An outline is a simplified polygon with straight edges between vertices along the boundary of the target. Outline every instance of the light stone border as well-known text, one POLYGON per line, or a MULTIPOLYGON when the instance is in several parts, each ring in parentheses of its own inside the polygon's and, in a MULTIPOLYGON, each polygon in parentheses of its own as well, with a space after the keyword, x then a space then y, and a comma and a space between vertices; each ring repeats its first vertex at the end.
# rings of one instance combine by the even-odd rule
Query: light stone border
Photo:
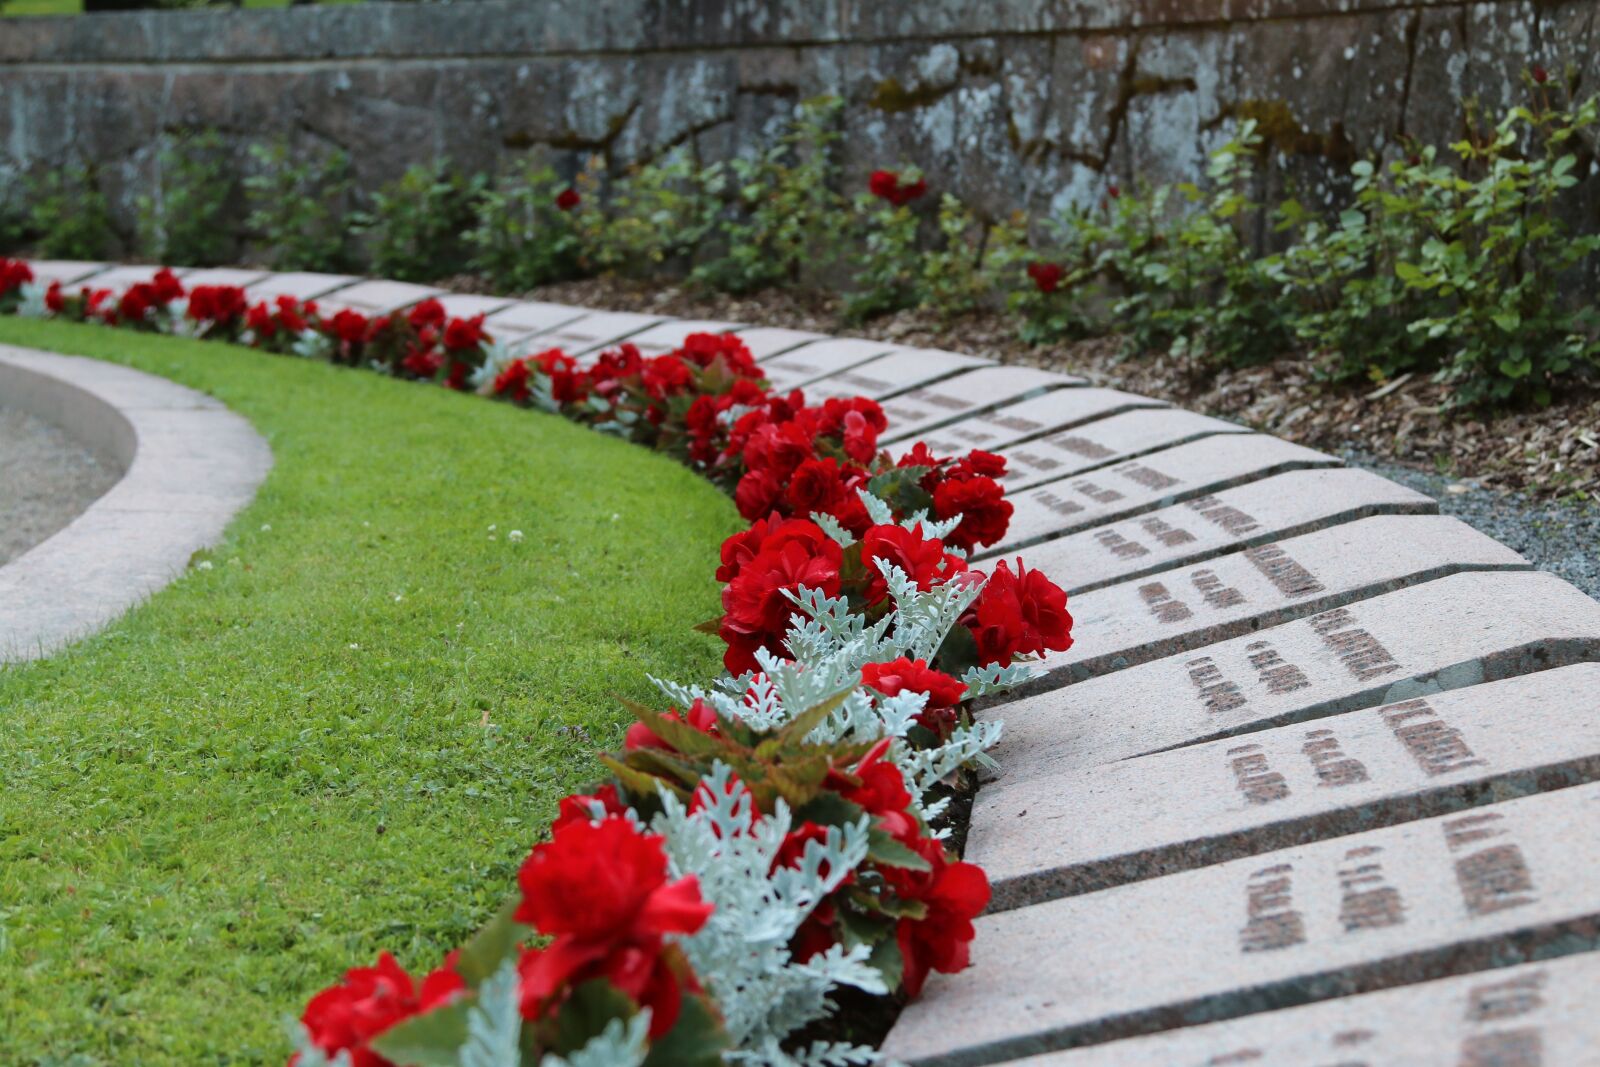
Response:
POLYGON ((107 362, 0 345, 0 400, 54 424, 124 470, 120 480, 63 529, 0 568, 0 663, 25 661, 46 655, 98 630, 179 575, 195 552, 216 543, 230 521, 252 498, 273 463, 269 446, 248 422, 212 398, 156 376, 107 362))

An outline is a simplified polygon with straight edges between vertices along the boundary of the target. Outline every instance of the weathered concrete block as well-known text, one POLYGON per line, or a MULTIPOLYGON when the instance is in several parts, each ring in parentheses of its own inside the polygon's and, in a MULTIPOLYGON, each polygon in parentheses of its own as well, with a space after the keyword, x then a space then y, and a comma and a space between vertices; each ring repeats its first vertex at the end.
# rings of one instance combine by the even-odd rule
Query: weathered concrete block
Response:
POLYGON ((1129 412, 999 449, 1008 462, 1004 484, 1009 494, 1073 475, 1084 473, 1150 452, 1217 434, 1248 433, 1249 428, 1187 411, 1174 409, 1129 412))
POLYGON ((1218 435, 1168 449, 1085 476, 1064 479, 1010 495, 1015 510, 1005 540, 984 554, 993 557, 1054 537, 1136 515, 1285 471, 1338 466, 1336 458, 1271 437, 1249 433, 1218 435))
MULTIPOLYGON (((984 867, 996 892, 990 910, 1000 911, 1315 841, 1600 779, 1600 663, 1585 663, 1114 762, 1076 773, 1009 782, 1003 777, 977 795, 965 858, 984 867)), ((1311 685, 1289 660, 1265 656, 1283 687, 1311 685)))
POLYGON ((1263 631, 1215 643, 1191 655, 1174 656, 1001 704, 981 713, 1005 722, 1005 734, 995 753, 1008 783, 1068 774, 1116 760, 1480 684, 1555 666, 1600 659, 1600 604, 1551 575, 1534 572, 1461 573, 1329 610, 1263 631))
POLYGON ((968 972, 931 979, 921 998, 907 1008, 885 1042, 884 1052, 918 1066, 985 1063, 1417 982, 1595 947, 1600 939, 1600 785, 1587 785, 1281 851, 981 918, 968 972))
POLYGON ((1030 547, 1025 555, 1029 565, 1041 569, 1074 595, 1213 557, 1231 550, 1282 539, 1377 514, 1432 514, 1438 510, 1433 499, 1365 471, 1345 467, 1287 472, 1133 518, 1086 530, 1030 547))

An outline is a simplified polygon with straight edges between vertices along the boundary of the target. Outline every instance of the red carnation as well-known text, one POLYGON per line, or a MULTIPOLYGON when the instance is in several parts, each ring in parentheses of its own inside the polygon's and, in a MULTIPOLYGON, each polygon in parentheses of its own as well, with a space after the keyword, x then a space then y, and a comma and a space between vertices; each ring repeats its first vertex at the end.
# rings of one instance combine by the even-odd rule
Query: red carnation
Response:
POLYGON ((872 195, 887 202, 896 207, 903 206, 923 196, 927 190, 926 181, 920 178, 913 182, 906 182, 897 172, 886 170, 877 170, 869 176, 868 188, 872 195))
POLYGON ((481 314, 469 319, 451 319, 444 329, 442 343, 448 349, 459 352, 476 350, 489 339, 483 325, 485 316, 481 314))
POLYGON ((921 589, 926 591, 965 571, 964 561, 945 552, 943 540, 923 537, 920 525, 914 530, 895 525, 878 525, 868 529, 862 539, 862 559, 868 575, 867 602, 877 604, 888 596, 887 581, 880 568, 884 564, 897 566, 921 589))
POLYGON ((1060 264, 1047 262, 1038 262, 1030 264, 1027 268, 1027 273, 1040 293, 1049 294, 1057 291, 1064 273, 1064 269, 1060 264))
POLYGON ((622 815, 627 809, 614 785, 608 784, 602 786, 593 794, 575 794, 564 798, 559 802, 558 815, 551 828, 552 834, 572 822, 584 821, 589 822, 595 821, 593 806, 598 805, 606 816, 622 815))
POLYGON ((818 590, 830 597, 839 595, 842 549, 832 540, 813 541, 794 539, 762 549, 721 592, 724 614, 718 632, 729 645, 724 657, 725 666, 734 675, 757 669, 754 651, 762 647, 780 653, 791 615, 799 610, 785 592, 797 592, 802 588, 818 590))
POLYGON ((562 212, 569 212, 577 207, 581 201, 581 197, 575 188, 569 186, 555 197, 555 204, 562 212))
POLYGON ((413 329, 420 331, 430 327, 437 328, 445 324, 447 314, 441 302, 435 298, 428 298, 413 306, 406 317, 413 329))
MULTIPOLYGON (((331 1057, 346 1051, 353 1067, 393 1067, 392 1062, 367 1047, 367 1042, 402 1021, 447 1003, 466 988, 450 960, 423 980, 419 991, 413 979, 388 952, 382 953, 374 967, 348 970, 342 983, 321 992, 310 1000, 301 1019, 314 1045, 331 1057)), ((289 1061, 291 1067, 299 1060, 298 1054, 289 1061)))
POLYGON ((152 302, 158 304, 166 304, 182 298, 184 294, 184 288, 175 274, 168 268, 162 268, 155 273, 148 285, 152 302))
POLYGON ((1014 574, 1006 560, 998 563, 962 621, 972 632, 978 648, 980 663, 1005 665, 1022 655, 1042 655, 1049 651, 1065 651, 1073 645, 1071 631, 1073 620, 1067 609, 1067 594, 1038 570, 1027 570, 1019 558, 1014 574))
POLYGON ((966 478, 944 478, 933 487, 934 517, 941 520, 961 515, 961 522, 946 538, 952 546, 969 551, 978 546, 994 544, 1004 537, 1015 507, 1005 498, 1002 486, 991 477, 977 476, 966 478))
POLYGON ((862 683, 886 696, 895 696, 905 692, 919 692, 927 695, 928 700, 918 718, 920 724, 943 737, 947 735, 959 717, 959 706, 967 690, 966 685, 956 678, 928 666, 926 660, 902 657, 886 663, 867 664, 862 671, 862 683))
POLYGON ((904 965, 902 988, 909 998, 919 995, 930 969, 952 974, 968 967, 971 941, 976 937, 973 921, 987 906, 992 892, 983 869, 971 863, 950 862, 940 841, 925 837, 910 844, 931 866, 924 872, 900 868, 884 868, 884 876, 901 900, 921 902, 926 910, 922 919, 902 918, 897 925, 897 937, 904 965))
POLYGON ((741 516, 749 521, 773 511, 782 496, 784 487, 779 476, 767 469, 751 469, 741 477, 735 489, 734 497, 736 506, 741 516))
POLYGON ((327 324, 336 339, 345 345, 354 345, 363 342, 366 338, 371 325, 366 317, 352 310, 346 309, 338 312, 327 324))

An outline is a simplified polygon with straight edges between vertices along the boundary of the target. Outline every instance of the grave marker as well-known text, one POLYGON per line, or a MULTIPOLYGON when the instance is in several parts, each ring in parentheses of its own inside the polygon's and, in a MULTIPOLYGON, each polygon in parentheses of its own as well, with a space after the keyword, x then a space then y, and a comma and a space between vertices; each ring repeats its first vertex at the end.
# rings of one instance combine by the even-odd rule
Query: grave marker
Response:
POLYGON ((1006 554, 1049 538, 1123 519, 1289 470, 1341 466, 1336 458, 1262 434, 1222 434, 1164 450, 1082 476, 1063 479, 1008 496, 1015 509, 1004 541, 984 551, 981 557, 1006 554))
POLYGON ((1054 390, 1041 396, 1008 404, 991 412, 971 415, 953 423, 910 437, 900 438, 886 447, 898 459, 918 441, 925 442, 937 456, 960 455, 974 449, 992 451, 1043 432, 1058 431, 1131 410, 1168 408, 1168 403, 1113 389, 1084 386, 1065 390, 1054 390))
POLYGON ((319 302, 326 304, 325 313, 333 314, 348 308, 370 318, 397 313, 429 298, 445 295, 442 289, 398 281, 367 279, 341 289, 319 302))
POLYGON ((250 302, 273 301, 280 297, 287 297, 300 302, 317 300, 360 281, 354 276, 309 272, 282 272, 273 273, 246 287, 246 295, 250 302))
POLYGON ((1027 367, 995 366, 971 371, 899 394, 881 405, 889 420, 887 438, 913 440, 934 427, 939 427, 988 408, 993 408, 1022 397, 1068 385, 1080 385, 1082 381, 1027 367))
POLYGON ((718 334, 738 331, 740 324, 710 320, 691 320, 669 319, 628 338, 629 342, 635 345, 645 357, 664 355, 680 347, 689 334, 705 333, 718 334))
POLYGON ((1600 954, 1586 953, 1542 962, 1491 970, 1154 1035, 1015 1061, 1015 1067, 1234 1067, 1304 1064, 1380 1067, 1549 1067, 1587 1062, 1600 1044, 1600 1014, 1593 1011, 1593 991, 1600 986, 1600 954))
POLYGON ((758 361, 764 361, 772 357, 810 343, 828 340, 828 335, 806 331, 772 327, 742 328, 737 331, 740 338, 758 361))
MULTIPOLYGON (((506 343, 516 342, 527 351, 538 351, 542 350, 535 342, 525 347, 519 343, 524 339, 558 329, 590 314, 585 309, 552 303, 523 301, 514 303, 503 309, 487 316, 485 326, 494 337, 506 343)), ((554 347, 546 344, 543 348, 554 347)))
POLYGON ((1046 657, 1043 666, 1080 680, 1186 651, 1391 590, 1463 570, 1517 569, 1531 567, 1520 555, 1456 519, 1434 515, 1371 517, 1235 552, 1194 565, 1102 588, 1073 599, 1070 606, 1074 619, 1074 648, 1046 657))
POLYGON ((847 338, 834 338, 804 344, 763 359, 762 369, 773 389, 784 392, 797 388, 806 388, 809 397, 809 383, 817 379, 840 372, 869 361, 895 350, 896 346, 889 343, 847 338))
POLYGON ((510 298, 468 294, 446 293, 437 297, 449 318, 468 319, 481 315, 486 317, 507 308, 514 302, 510 298))
POLYGON ((233 268, 206 268, 193 271, 183 276, 183 282, 186 289, 191 290, 199 286, 224 286, 246 288, 259 282, 269 276, 267 271, 233 268))
POLYGON ((1332 468, 1288 472, 1115 523, 1104 525, 1033 546, 1024 555, 1029 566, 1041 569, 1074 595, 1208 558, 1243 547, 1292 536, 1378 514, 1432 514, 1438 509, 1433 499, 1363 470, 1332 468))
POLYGON ((52 282, 59 282, 64 289, 76 286, 109 269, 109 264, 98 262, 59 260, 28 260, 28 264, 34 275, 35 283, 47 288, 52 282))
POLYGON ((994 365, 989 361, 939 350, 902 348, 873 360, 813 382, 804 388, 810 403, 819 403, 830 397, 848 397, 863 396, 880 400, 964 371, 994 365))
POLYGON ((1046 483, 1091 471, 1152 452, 1212 435, 1249 433, 1248 428, 1180 409, 1132 411, 1002 448, 998 451, 1007 459, 1007 473, 1003 483, 1010 494, 1046 483))
MULTIPOLYGON (((102 272, 97 273, 83 282, 82 286, 97 290, 102 289, 110 290, 113 294, 120 295, 135 284, 150 282, 162 268, 154 265, 119 265, 102 272)), ((172 274, 181 279, 193 272, 191 268, 172 268, 172 274)))
MULTIPOLYGON (((1600 780, 1600 662, 1569 666, 1101 765, 1092 769, 1012 782, 1003 776, 977 793, 965 858, 984 867, 995 890, 990 911, 1001 911, 1229 860, 1589 781, 1600 780)), ((1303 671, 1265 641, 1252 660, 1271 692, 1305 690, 1313 684, 1303 671)))
POLYGON ((984 1063, 1370 991, 1600 946, 1600 784, 1592 784, 1326 841, 980 918, 969 971, 953 976, 937 975, 902 1015, 883 1046, 885 1054, 919 1065, 984 1063))
POLYGON ((1135 756, 1345 712, 1415 698, 1562 665, 1600 659, 1600 604, 1554 576, 1536 572, 1492 572, 1454 575, 1319 613, 1307 618, 1207 646, 1193 654, 1170 657, 986 709, 982 715, 1003 720, 1006 732, 995 753, 1009 788, 1026 779, 1064 774, 1135 756))
POLYGON ((590 312, 517 342, 526 352, 537 352, 556 347, 585 365, 594 362, 603 350, 615 347, 632 336, 662 322, 662 317, 628 312, 590 312))

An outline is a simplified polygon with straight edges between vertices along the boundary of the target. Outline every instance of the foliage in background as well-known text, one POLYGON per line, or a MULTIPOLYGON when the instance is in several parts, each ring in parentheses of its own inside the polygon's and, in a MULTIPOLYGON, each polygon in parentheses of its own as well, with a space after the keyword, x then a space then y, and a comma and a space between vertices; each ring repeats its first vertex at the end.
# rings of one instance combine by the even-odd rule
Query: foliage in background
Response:
POLYGON ((138 199, 138 232, 141 249, 158 262, 208 266, 229 261, 237 235, 229 203, 235 180, 223 139, 214 131, 207 131, 177 135, 163 143, 156 155, 152 191, 138 199))
POLYGON ((741 294, 769 286, 794 285, 820 274, 807 265, 831 263, 837 255, 848 205, 840 191, 833 146, 842 136, 838 128, 843 100, 827 95, 800 103, 793 121, 775 143, 752 157, 736 158, 727 164, 730 205, 717 225, 719 254, 696 265, 692 278, 701 285, 741 294))
POLYGON ((855 219, 850 234, 854 248, 852 263, 854 274, 842 308, 845 319, 851 323, 918 305, 923 268, 918 244, 919 218, 909 206, 927 193, 927 182, 914 167, 900 171, 877 171, 870 177, 868 191, 857 195, 854 204, 855 219))
POLYGON ((113 245, 113 233, 107 201, 99 186, 95 170, 87 164, 77 163, 44 172, 30 187, 26 227, 33 236, 33 243, 38 255, 47 258, 72 259, 95 259, 108 255, 113 245))
POLYGON ((280 139, 268 145, 251 145, 250 153, 257 169, 244 179, 250 212, 245 223, 272 267, 279 270, 332 271, 347 267, 345 209, 351 186, 348 155, 340 150, 296 163, 288 139, 280 139))
POLYGON ((621 176, 608 181, 602 177, 596 160, 578 178, 577 187, 583 197, 573 219, 581 242, 583 264, 590 270, 636 275, 656 273, 667 267, 682 274, 695 250, 716 227, 720 199, 727 180, 726 169, 718 165, 698 169, 688 152, 681 148, 672 150, 662 161, 638 165, 621 176))
POLYGON ((464 235, 473 227, 475 202, 486 183, 482 176, 465 177, 453 171, 446 159, 440 158, 429 164, 415 164, 372 196, 370 207, 354 216, 355 228, 364 240, 372 272, 384 277, 416 282, 436 280, 464 270, 468 260, 468 247, 464 235))
POLYGON ((507 291, 522 291, 577 275, 580 242, 573 223, 573 214, 580 206, 580 195, 549 167, 530 164, 508 171, 482 192, 477 204, 475 224, 467 234, 472 269, 487 276, 497 286, 507 291))

